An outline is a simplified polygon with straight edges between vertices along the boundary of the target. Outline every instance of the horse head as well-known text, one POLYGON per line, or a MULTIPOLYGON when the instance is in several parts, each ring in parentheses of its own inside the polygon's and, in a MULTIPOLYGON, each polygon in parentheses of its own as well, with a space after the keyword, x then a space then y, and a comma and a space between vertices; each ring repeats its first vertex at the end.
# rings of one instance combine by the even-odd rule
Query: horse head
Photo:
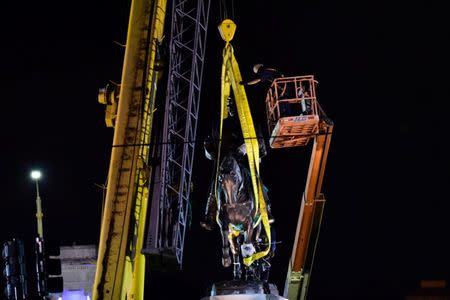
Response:
POLYGON ((225 203, 230 204, 238 203, 239 199, 238 195, 242 191, 244 184, 244 180, 242 170, 240 165, 235 157, 231 154, 227 154, 224 158, 220 166, 219 175, 219 182, 222 190, 223 190, 225 198, 225 203))
POLYGON ((226 218, 232 224, 246 228, 252 224, 255 206, 254 205, 254 198, 251 192, 251 180, 250 182, 248 171, 242 163, 239 154, 231 152, 225 156, 221 163, 219 171, 219 188, 222 192, 224 199, 222 203, 226 218))

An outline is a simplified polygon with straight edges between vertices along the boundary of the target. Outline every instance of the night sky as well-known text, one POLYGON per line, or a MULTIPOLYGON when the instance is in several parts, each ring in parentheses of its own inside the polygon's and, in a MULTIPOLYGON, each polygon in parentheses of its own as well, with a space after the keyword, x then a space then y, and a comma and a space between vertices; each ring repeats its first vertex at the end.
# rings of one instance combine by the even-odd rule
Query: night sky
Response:
MULTIPOLYGON (((250 80, 252 64, 260 63, 277 68, 287 76, 314 74, 319 83, 318 100, 335 125, 323 187, 327 202, 310 287, 310 298, 399 299, 417 287, 421 279, 450 279, 449 213, 450 207, 447 190, 450 180, 450 165, 447 128, 448 74, 444 59, 450 35, 443 8, 431 1, 403 4, 392 1, 343 1, 235 1, 234 19, 238 27, 233 43, 243 77, 250 80)), ((113 130, 104 126, 104 107, 97 102, 97 91, 110 81, 120 82, 124 50, 114 42, 125 43, 129 3, 122 1, 27 2, 2 4, 1 14, 0 81, 1 86, 0 151, 0 243, 18 236, 31 245, 36 231, 35 210, 35 186, 28 173, 32 168, 40 168, 45 175, 40 184, 44 213, 44 234, 49 239, 60 240, 62 245, 98 243, 102 197, 100 185, 105 184, 109 163, 113 130)), ((187 235, 184 270, 179 274, 147 275, 153 290, 159 294, 165 287, 190 299, 198 299, 209 283, 231 278, 231 271, 221 268, 219 232, 203 232, 198 224, 207 197, 205 173, 211 174, 212 163, 203 156, 202 142, 217 119, 210 116, 219 102, 222 41, 216 28, 220 18, 218 3, 213 1, 211 12, 194 170, 193 215, 192 225, 187 235)), ((305 184, 311 146, 301 149, 270 150, 261 165, 263 182, 268 186, 280 242, 273 264, 271 280, 282 290, 294 235, 300 200, 305 184)), ((265 90, 257 85, 246 90, 259 121, 264 108, 265 90)))

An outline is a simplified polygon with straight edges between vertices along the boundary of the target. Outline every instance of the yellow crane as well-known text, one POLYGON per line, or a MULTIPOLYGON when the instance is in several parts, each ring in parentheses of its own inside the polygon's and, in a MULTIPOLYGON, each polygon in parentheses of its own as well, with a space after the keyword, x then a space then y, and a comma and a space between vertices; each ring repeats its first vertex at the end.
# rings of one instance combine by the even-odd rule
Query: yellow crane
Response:
POLYGON ((148 160, 150 149, 149 143, 158 75, 156 64, 157 44, 162 42, 166 12, 166 0, 147 1, 143 0, 133 0, 131 6, 120 90, 117 101, 116 93, 105 89, 100 92, 99 101, 107 105, 106 124, 114 126, 114 134, 104 207, 103 211, 96 272, 93 290, 93 299, 143 299, 143 291, 145 268, 145 257, 141 252, 144 236, 148 194, 148 160))
POLYGON ((169 58, 163 61, 163 37, 167 32, 164 27, 168 5, 167 0, 132 0, 121 81, 119 86, 101 88, 98 101, 106 105, 106 125, 114 128, 114 134, 105 200, 102 216, 97 265, 93 291, 93 299, 144 299, 144 290, 147 257, 153 267, 158 264, 151 260, 168 253, 176 258, 176 266, 181 267, 188 207, 200 94, 209 8, 209 0, 186 1, 182 0, 171 0, 171 15, 170 37, 168 42, 169 58), (163 69, 168 72, 167 90, 157 93, 158 82, 162 76, 163 69))

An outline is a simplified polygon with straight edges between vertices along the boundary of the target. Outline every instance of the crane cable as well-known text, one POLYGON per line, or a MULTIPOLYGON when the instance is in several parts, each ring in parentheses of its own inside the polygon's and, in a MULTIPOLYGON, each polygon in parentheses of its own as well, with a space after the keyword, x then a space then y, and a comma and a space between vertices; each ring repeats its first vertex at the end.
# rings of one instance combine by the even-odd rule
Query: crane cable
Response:
POLYGON ((219 3, 220 21, 221 23, 223 20, 230 19, 235 20, 235 16, 234 12, 235 12, 234 0, 229 0, 231 3, 231 13, 229 16, 227 4, 228 0, 221 0, 219 3))
MULTIPOLYGON (((262 187, 262 183, 260 178, 259 165, 260 158, 259 153, 259 145, 255 130, 244 86, 240 84, 242 79, 237 61, 235 57, 232 45, 229 43, 233 37, 235 28, 236 27, 233 21, 228 19, 223 21, 219 27, 222 37, 226 42, 223 52, 222 79, 221 80, 221 107, 219 141, 219 147, 217 159, 220 160, 220 149, 222 137, 223 121, 228 115, 228 109, 226 105, 226 101, 230 95, 230 87, 232 87, 242 131, 245 143, 255 201, 256 213, 260 212, 264 230, 268 239, 267 248, 243 259, 244 264, 248 266, 257 260, 265 256, 269 253, 271 246, 271 234, 266 205, 263 194, 262 187)), ((217 175, 215 185, 216 199, 219 199, 217 192, 217 175)), ((218 174, 218 165, 216 173, 218 174)), ((216 218, 218 221, 218 213, 216 218)))

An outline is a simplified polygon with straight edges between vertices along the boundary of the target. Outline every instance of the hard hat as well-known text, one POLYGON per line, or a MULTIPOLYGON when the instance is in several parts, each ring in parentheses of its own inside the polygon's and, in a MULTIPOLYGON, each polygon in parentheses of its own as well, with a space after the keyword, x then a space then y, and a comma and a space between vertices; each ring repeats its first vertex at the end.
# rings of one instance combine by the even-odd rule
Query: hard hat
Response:
POLYGON ((257 73, 259 69, 264 65, 262 64, 255 64, 253 68, 253 72, 256 73, 257 73))

